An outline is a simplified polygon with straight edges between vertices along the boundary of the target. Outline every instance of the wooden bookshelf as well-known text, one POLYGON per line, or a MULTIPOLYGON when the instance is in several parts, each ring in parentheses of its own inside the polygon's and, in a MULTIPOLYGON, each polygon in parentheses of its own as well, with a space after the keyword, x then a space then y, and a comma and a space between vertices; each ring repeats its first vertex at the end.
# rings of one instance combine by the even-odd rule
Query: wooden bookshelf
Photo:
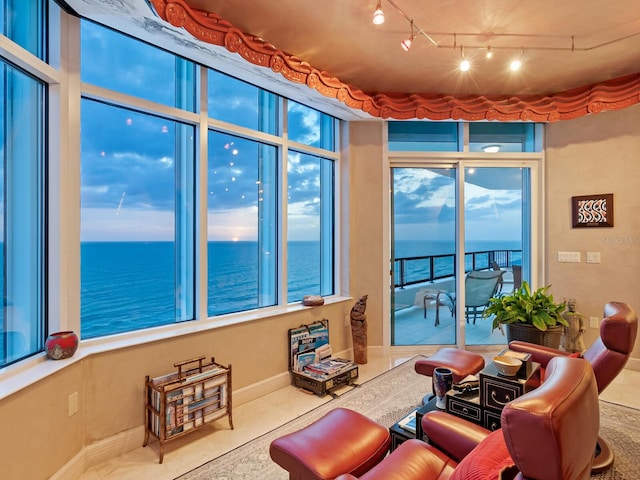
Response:
POLYGON ((216 363, 213 356, 209 363, 204 363, 206 357, 202 356, 173 364, 177 371, 169 374, 153 378, 146 376, 145 383, 145 437, 143 446, 147 446, 151 436, 157 438, 160 446, 159 463, 163 462, 165 443, 194 431, 203 426, 224 416, 228 416, 230 428, 233 429, 231 387, 231 365, 226 366, 216 363))

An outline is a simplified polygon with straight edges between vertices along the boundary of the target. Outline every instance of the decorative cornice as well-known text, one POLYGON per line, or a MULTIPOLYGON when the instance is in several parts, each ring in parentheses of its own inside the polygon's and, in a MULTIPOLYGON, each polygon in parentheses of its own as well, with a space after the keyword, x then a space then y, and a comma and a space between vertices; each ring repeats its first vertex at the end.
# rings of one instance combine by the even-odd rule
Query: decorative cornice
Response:
POLYGON ((481 120, 551 122, 571 119, 608 110, 617 110, 640 103, 640 72, 593 85, 581 87, 549 95, 519 96, 459 96, 443 94, 406 94, 384 93, 368 94, 314 67, 294 56, 279 50, 274 46, 253 35, 242 32, 216 14, 191 8, 182 0, 149 0, 160 17, 175 27, 182 28, 201 41, 226 48, 229 52, 236 53, 252 64, 270 69, 292 82, 306 85, 327 97, 336 99, 351 108, 361 110, 375 117, 403 120, 409 119, 452 120, 476 121, 481 120))

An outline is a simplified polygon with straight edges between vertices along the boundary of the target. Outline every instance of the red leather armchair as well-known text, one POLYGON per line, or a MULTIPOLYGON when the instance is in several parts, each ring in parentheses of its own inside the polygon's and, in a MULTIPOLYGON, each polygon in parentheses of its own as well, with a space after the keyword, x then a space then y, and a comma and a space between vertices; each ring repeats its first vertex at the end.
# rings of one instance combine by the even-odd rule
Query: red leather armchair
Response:
MULTIPOLYGON (((581 355, 592 365, 596 379, 599 393, 607 387, 625 366, 634 347, 637 334, 638 324, 637 314, 631 306, 622 302, 610 302, 605 305, 604 312, 604 318, 600 325, 600 337, 581 355)), ((550 360, 555 357, 571 355, 566 352, 522 341, 513 341, 508 344, 511 350, 532 354, 532 360, 541 364, 541 368, 545 369, 550 360)), ((604 438, 599 438, 598 445, 598 454, 593 467, 594 474, 605 470, 613 465, 614 455, 604 438)))
MULTIPOLYGON (((597 381, 599 393, 603 391, 620 372, 625 366, 633 349, 637 334, 638 324, 637 315, 633 308, 622 302, 610 302, 605 305, 604 312, 604 318, 600 325, 600 337, 581 356, 592 364, 597 381)), ((511 350, 532 354, 532 360, 541 364, 541 368, 545 368, 551 358, 571 355, 566 352, 543 346, 521 341, 513 341, 508 344, 511 350)))
MULTIPOLYGON (((547 370, 547 381, 540 387, 510 402, 502 412, 502 429, 491 432, 445 412, 430 412, 423 417, 422 424, 431 444, 416 440, 406 441, 373 468, 359 478, 363 480, 496 480, 501 473, 503 479, 585 480, 589 478, 599 427, 598 393, 593 370, 589 363, 580 359, 562 357, 550 361, 547 370)), ((357 478, 351 475, 341 475, 335 480, 352 480, 357 478)))

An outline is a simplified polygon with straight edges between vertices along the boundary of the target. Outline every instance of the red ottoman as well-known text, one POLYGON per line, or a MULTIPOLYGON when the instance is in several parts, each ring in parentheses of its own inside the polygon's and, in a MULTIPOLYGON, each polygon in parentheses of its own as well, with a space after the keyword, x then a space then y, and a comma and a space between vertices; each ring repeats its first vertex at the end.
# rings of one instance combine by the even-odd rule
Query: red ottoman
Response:
MULTIPOLYGON (((433 370, 438 367, 443 367, 448 368, 452 371, 454 383, 459 382, 467 376, 475 374, 484 368, 485 364, 484 359, 481 355, 468 351, 455 348, 443 348, 427 359, 415 361, 415 371, 419 374, 431 377, 433 376, 433 370)), ((422 401, 426 403, 431 395, 429 393, 422 401)))
POLYGON ((390 446, 390 434, 388 429, 359 413, 345 408, 335 408, 313 423, 295 432, 283 436, 273 441, 270 446, 270 455, 273 461, 289 472, 289 479, 294 480, 318 480, 333 479, 341 474, 348 473, 358 477, 366 472, 382 460, 386 455, 390 446))

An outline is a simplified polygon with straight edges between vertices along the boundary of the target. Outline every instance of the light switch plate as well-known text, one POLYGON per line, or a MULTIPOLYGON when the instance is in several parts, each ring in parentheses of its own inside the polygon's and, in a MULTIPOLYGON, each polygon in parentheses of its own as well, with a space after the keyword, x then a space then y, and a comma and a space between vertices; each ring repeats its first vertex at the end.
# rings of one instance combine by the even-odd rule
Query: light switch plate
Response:
POLYGON ((558 262, 565 263, 579 263, 581 260, 581 256, 580 252, 563 252, 559 251, 558 254, 558 262))

